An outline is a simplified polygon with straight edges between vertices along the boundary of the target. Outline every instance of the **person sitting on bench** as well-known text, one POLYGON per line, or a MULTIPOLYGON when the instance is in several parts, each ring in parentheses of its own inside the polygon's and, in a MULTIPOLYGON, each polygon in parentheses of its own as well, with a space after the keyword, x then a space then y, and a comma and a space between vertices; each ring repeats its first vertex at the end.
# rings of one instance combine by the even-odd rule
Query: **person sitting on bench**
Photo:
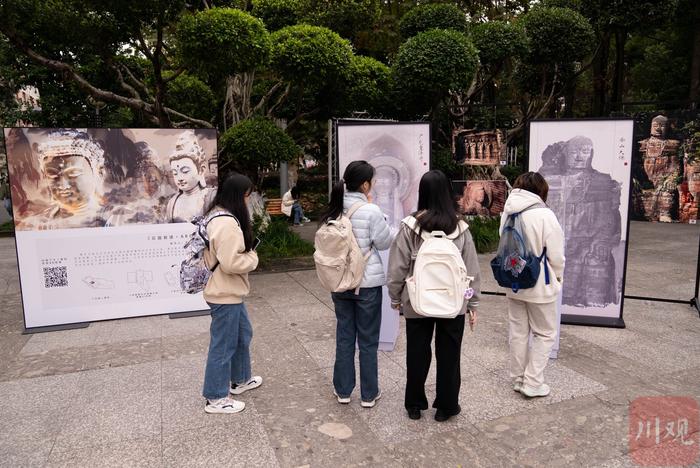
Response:
POLYGON ((286 216, 291 217, 295 226, 310 222, 309 218, 305 217, 303 210, 300 203, 300 193, 299 188, 295 186, 284 194, 282 201, 282 205, 281 210, 286 216))

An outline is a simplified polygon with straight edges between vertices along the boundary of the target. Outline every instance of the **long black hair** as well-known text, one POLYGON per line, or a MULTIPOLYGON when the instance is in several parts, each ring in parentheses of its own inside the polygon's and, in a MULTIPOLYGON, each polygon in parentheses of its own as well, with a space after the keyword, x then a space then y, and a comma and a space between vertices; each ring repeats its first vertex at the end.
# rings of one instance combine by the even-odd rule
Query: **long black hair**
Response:
POLYGON ((451 184, 446 175, 441 170, 431 170, 422 176, 419 186, 418 209, 414 216, 416 216, 421 229, 429 232, 434 231, 442 231, 449 235, 457 228, 458 220, 458 216, 451 184))
POLYGON ((232 172, 224 178, 220 184, 217 192, 212 204, 207 211, 212 211, 210 210, 217 206, 224 208, 236 217, 243 233, 245 245, 245 252, 251 251, 253 244, 253 233, 250 215, 244 198, 250 193, 253 187, 252 181, 246 176, 238 173, 232 172))
POLYGON ((333 187, 330 196, 329 206, 325 212, 321 215, 319 224, 325 223, 329 220, 338 218, 343 212, 343 203, 345 188, 350 192, 357 192, 362 185, 366 182, 371 182, 375 174, 375 169, 372 165, 365 161, 353 161, 346 167, 343 177, 333 187))

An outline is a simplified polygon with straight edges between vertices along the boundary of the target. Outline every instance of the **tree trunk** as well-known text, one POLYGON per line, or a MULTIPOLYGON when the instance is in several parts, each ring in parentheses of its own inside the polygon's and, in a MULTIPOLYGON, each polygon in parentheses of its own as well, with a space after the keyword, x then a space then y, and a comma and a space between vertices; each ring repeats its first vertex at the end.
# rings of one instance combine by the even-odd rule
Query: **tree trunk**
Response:
POLYGON ((572 118, 575 101, 576 91, 576 78, 572 78, 566 83, 565 88, 564 95, 565 101, 565 105, 563 117, 566 118, 572 118))
POLYGON ((617 111, 620 110, 624 94, 624 83, 625 61, 625 46, 627 39, 627 32, 624 30, 620 30, 615 32, 615 71, 613 83, 611 104, 612 104, 611 110, 617 111))
POLYGON ((235 125, 239 122, 246 119, 251 116, 251 97, 254 78, 254 72, 247 72, 227 77, 226 82, 226 92, 224 104, 224 128, 235 125))
POLYGON ((600 39, 601 44, 598 53, 593 62, 593 86, 594 90, 593 103, 593 116, 603 116, 607 114, 607 73, 609 57, 610 37, 610 33, 604 32, 600 39))
POLYGON ((691 102, 697 103, 700 99, 700 26, 695 25, 692 56, 691 69, 690 89, 689 98, 691 102))

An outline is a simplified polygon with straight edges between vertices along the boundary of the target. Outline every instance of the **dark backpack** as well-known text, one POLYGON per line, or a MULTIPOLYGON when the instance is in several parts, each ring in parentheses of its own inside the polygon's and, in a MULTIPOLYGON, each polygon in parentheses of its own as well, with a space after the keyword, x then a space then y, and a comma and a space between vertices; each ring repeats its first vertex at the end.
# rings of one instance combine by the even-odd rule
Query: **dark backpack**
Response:
POLYGON ((549 271, 547 265, 546 246, 539 257, 528 250, 521 223, 521 214, 531 209, 547 207, 546 205, 539 203, 520 212, 509 215, 500 238, 497 255, 491 262, 493 274, 499 286, 509 288, 516 294, 519 290, 533 288, 539 279, 541 264, 544 259, 545 265, 545 283, 550 284, 549 271))

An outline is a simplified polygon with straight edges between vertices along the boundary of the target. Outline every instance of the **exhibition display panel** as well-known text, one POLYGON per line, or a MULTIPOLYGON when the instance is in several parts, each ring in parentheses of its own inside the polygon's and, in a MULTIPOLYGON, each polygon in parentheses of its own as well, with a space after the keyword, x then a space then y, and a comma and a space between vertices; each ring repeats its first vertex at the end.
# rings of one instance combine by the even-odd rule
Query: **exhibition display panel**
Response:
POLYGON ((183 247, 194 228, 189 220, 202 214, 215 195, 217 179, 217 130, 147 129, 68 129, 10 128, 4 129, 15 224, 16 243, 25 326, 28 331, 49 327, 102 320, 203 310, 208 308, 201 294, 189 295, 180 289, 179 267, 185 255, 183 247))

